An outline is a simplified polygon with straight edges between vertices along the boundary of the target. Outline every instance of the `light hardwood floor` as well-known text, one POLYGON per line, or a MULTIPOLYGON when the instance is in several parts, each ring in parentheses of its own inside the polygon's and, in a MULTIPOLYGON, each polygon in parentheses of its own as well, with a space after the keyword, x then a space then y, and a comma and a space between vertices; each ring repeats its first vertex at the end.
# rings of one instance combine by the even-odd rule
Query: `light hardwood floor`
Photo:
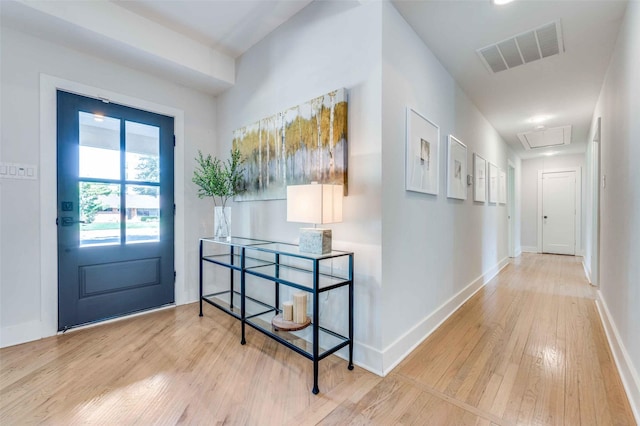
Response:
POLYGON ((320 362, 320 395, 311 394, 312 363, 248 327, 246 346, 239 345, 239 323, 211 306, 205 306, 205 317, 199 318, 196 303, 0 350, 0 425, 40 423, 61 424, 305 424, 535 425, 631 425, 635 423, 595 308, 593 291, 586 282, 578 257, 524 254, 472 298, 384 379, 357 367, 348 372, 345 361, 333 356, 320 362))

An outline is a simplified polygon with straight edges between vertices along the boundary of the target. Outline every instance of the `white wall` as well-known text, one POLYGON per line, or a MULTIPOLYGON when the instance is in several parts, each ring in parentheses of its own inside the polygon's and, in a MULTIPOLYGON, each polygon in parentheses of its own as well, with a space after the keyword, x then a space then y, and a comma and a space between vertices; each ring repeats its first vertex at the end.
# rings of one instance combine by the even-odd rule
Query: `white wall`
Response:
MULTIPOLYGON (((348 88, 349 158, 349 194, 344 200, 343 223, 332 225, 334 248, 355 251, 355 362, 377 372, 382 371, 378 352, 381 342, 380 318, 381 254, 381 212, 380 205, 381 171, 380 112, 381 73, 380 68, 381 6, 379 2, 314 2, 240 57, 236 64, 236 85, 217 98, 219 154, 228 157, 233 130, 338 88, 348 88)), ((286 222, 286 200, 274 200, 233 203, 232 234, 290 242, 297 242, 300 224, 286 222)), ((330 296, 321 300, 321 311, 329 314, 346 308, 344 297, 330 296)), ((346 321, 335 326, 344 328, 346 321)))
MULTIPOLYGON (((175 254, 183 259, 187 269, 177 271, 183 302, 197 299, 197 243, 200 236, 211 233, 210 203, 197 199, 195 187, 190 180, 193 169, 193 160, 198 148, 207 149, 215 144, 215 100, 211 97, 120 65, 108 62, 14 30, 3 23, 1 33, 2 62, 1 67, 1 161, 35 164, 52 170, 56 157, 40 158, 40 74, 42 73, 177 109, 184 112, 184 136, 181 164, 176 164, 176 173, 183 173, 178 178, 183 184, 175 189, 180 198, 184 198, 184 204, 176 206, 183 215, 183 252, 175 254)), ((48 247, 43 235, 55 228, 55 212, 43 212, 40 208, 40 197, 49 197, 56 192, 56 179, 43 176, 44 181, 36 181, 0 180, 0 250, 2 254, 0 262, 0 345, 4 346, 38 338, 50 334, 52 325, 48 318, 41 318, 42 304, 50 304, 51 300, 42 298, 41 278, 46 288, 57 289, 57 277, 43 270, 43 265, 56 258, 57 254, 55 243, 48 247), (52 214, 42 220, 50 229, 40 229, 42 214, 52 214), (41 259, 41 249, 51 258, 41 259)))
POLYGON ((389 370, 426 336, 463 301, 508 262, 507 227, 507 206, 473 202, 471 186, 466 201, 447 199, 446 194, 446 138, 451 133, 468 146, 468 174, 472 174, 472 154, 476 152, 506 172, 508 157, 515 163, 517 177, 521 160, 512 154, 504 141, 457 85, 454 80, 391 4, 383 3, 382 74, 382 206, 383 324, 382 347, 385 371, 389 370), (440 127, 439 192, 437 196, 405 191, 405 107, 412 107, 440 127))
MULTIPOLYGON (((233 130, 336 88, 345 86, 349 91, 349 195, 345 198, 343 223, 332 226, 335 247, 354 251, 356 255, 355 362, 383 375, 427 334, 428 318, 441 320, 507 261, 507 233, 506 206, 478 205, 469 200, 463 203, 446 199, 443 185, 438 198, 404 192, 404 142, 406 105, 412 106, 441 125, 441 183, 445 182, 444 139, 451 132, 469 145, 469 162, 473 151, 477 151, 506 171, 509 153, 505 143, 457 86, 454 81, 388 2, 318 2, 312 4, 238 59, 236 85, 218 97, 218 138, 223 156, 230 150, 233 130)), ((296 242, 299 224, 286 223, 285 200, 234 203, 232 227, 234 234, 296 242)), ((335 309, 340 300, 321 300, 321 309, 335 309)), ((511 154, 518 177, 520 160, 511 154)))
MULTIPOLYGON (((585 191, 585 154, 576 154, 574 155, 544 156, 522 161, 522 184, 521 189, 522 201, 522 215, 521 242, 523 250, 537 252, 538 243, 538 171, 542 170, 572 168, 580 168, 583 184, 580 190, 581 194, 581 224, 585 223, 584 217, 585 207, 584 209, 585 191)), ((584 232, 584 224, 581 228, 580 247, 577 247, 577 254, 582 254, 583 250, 584 232)))
POLYGON ((600 280, 601 309, 614 354, 638 421, 640 421, 640 196, 640 170, 638 163, 640 156, 640 39, 640 2, 632 1, 628 5, 624 21, 594 114, 594 123, 601 116, 601 170, 606 179, 606 187, 600 189, 601 205, 600 280))

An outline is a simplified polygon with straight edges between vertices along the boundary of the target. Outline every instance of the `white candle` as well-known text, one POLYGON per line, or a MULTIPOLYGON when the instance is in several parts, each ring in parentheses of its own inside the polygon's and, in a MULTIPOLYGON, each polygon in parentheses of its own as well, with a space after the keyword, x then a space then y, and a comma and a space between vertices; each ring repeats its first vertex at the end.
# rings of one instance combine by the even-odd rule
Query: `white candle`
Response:
POLYGON ((293 321, 299 324, 305 323, 307 316, 306 317, 307 300, 307 294, 304 292, 298 292, 293 294, 293 321))
POLYGON ((293 302, 287 301, 289 302, 283 302, 283 319, 286 321, 293 321, 293 302))

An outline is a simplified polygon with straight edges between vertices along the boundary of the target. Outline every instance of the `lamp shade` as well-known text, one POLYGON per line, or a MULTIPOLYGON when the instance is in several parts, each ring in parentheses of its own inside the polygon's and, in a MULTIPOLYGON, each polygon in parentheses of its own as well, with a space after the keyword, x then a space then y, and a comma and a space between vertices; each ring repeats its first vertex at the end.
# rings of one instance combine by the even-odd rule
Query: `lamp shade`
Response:
POLYGON ((309 184, 307 185, 296 185, 287 187, 287 221, 318 224, 334 223, 342 221, 342 209, 343 185, 315 184, 309 184))

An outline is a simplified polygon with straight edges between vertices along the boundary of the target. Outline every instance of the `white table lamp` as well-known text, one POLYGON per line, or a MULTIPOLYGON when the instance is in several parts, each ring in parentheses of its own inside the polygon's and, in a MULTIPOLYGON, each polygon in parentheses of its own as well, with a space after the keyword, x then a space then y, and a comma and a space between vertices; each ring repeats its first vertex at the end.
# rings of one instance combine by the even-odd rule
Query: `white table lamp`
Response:
MULTIPOLYGON (((333 185, 312 183, 307 185, 296 185, 287 187, 287 221, 292 222, 312 223, 315 225, 342 222, 342 207, 343 185, 333 185)), ((323 228, 300 228, 300 251, 315 254, 324 254, 331 252, 331 230, 323 228)))

